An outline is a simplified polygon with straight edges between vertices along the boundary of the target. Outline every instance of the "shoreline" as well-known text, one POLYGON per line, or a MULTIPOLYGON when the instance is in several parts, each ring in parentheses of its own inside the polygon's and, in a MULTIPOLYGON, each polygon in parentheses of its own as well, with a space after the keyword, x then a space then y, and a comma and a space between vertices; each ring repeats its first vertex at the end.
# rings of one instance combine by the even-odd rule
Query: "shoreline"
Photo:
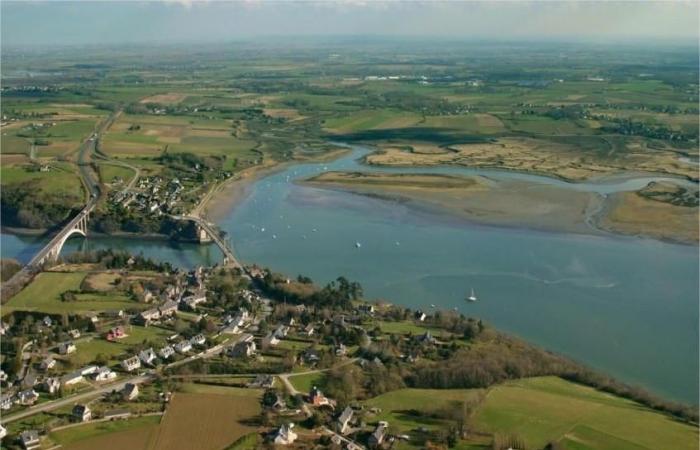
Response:
POLYGON ((277 173, 297 164, 325 162, 335 160, 351 152, 351 149, 338 149, 320 155, 304 159, 298 159, 282 162, 273 162, 268 165, 253 166, 240 172, 238 177, 227 180, 218 186, 213 194, 197 207, 202 210, 202 216, 208 220, 215 222, 221 221, 233 211, 248 194, 248 188, 255 182, 267 176, 277 173))

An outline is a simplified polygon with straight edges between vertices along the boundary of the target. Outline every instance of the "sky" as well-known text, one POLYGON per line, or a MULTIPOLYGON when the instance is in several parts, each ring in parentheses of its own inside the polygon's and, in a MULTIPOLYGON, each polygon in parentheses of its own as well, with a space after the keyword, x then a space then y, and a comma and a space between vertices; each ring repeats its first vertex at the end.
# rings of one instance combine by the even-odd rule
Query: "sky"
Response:
POLYGON ((0 5, 2 46, 6 48, 53 45, 75 45, 222 42, 280 36, 345 36, 438 37, 454 39, 544 40, 643 41, 686 41, 697 44, 699 5, 698 1, 630 1, 624 2, 602 1, 425 1, 391 0, 284 1, 244 0, 229 2, 211 0, 103 1, 15 1, 1 0, 0 5))

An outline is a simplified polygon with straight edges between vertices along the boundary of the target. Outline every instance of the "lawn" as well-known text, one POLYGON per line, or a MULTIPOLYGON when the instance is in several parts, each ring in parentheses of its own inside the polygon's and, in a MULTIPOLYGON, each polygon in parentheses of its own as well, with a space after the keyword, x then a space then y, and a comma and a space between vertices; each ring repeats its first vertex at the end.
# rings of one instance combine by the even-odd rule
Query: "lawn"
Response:
POLYGON ((131 346, 147 341, 153 343, 157 347, 164 344, 167 337, 173 333, 166 329, 154 326, 146 327, 132 325, 125 328, 128 336, 115 342, 108 342, 102 335, 89 340, 81 340, 76 343, 77 351, 69 357, 76 366, 84 365, 93 362, 99 354, 103 354, 109 358, 113 362, 117 362, 119 356, 127 353, 131 346))
POLYGON ((323 379, 324 375, 323 373, 314 373, 310 374, 297 375, 289 376, 289 380, 292 385, 299 391, 303 393, 308 393, 313 386, 318 386, 323 379))
POLYGON ((411 321, 387 322, 389 321, 379 321, 377 324, 380 328, 382 332, 392 334, 406 334, 410 333, 414 335, 419 335, 423 334, 427 331, 430 331, 430 328, 418 325, 411 321))

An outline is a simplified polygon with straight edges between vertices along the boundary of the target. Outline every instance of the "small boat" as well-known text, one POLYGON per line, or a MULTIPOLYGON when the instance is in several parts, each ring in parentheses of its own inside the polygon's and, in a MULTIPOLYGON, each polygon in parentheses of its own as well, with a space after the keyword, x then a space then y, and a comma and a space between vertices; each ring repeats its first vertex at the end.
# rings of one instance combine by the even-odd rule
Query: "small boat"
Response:
POLYGON ((477 301, 477 297, 476 296, 473 288, 472 287, 471 292, 470 296, 467 299, 468 301, 473 302, 477 301))
POLYGON ((431 308, 435 308, 436 307, 435 304, 431 304, 431 306, 430 304, 431 308))
POLYGON ((265 228, 263 227, 261 227, 260 231, 263 232, 265 232, 265 228))
POLYGON ((277 238, 276 234, 273 234, 272 237, 273 239, 277 239, 277 238))
POLYGON ((360 242, 356 242, 355 245, 356 248, 361 248, 361 244, 360 242))

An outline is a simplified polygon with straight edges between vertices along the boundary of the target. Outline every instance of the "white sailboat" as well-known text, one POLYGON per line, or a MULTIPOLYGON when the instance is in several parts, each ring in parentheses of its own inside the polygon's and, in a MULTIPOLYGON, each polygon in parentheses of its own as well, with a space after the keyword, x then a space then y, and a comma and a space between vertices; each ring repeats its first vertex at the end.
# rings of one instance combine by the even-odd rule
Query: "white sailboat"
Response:
POLYGON ((467 299, 468 301, 473 302, 477 301, 477 297, 476 296, 473 288, 472 287, 471 292, 470 296, 467 299))

